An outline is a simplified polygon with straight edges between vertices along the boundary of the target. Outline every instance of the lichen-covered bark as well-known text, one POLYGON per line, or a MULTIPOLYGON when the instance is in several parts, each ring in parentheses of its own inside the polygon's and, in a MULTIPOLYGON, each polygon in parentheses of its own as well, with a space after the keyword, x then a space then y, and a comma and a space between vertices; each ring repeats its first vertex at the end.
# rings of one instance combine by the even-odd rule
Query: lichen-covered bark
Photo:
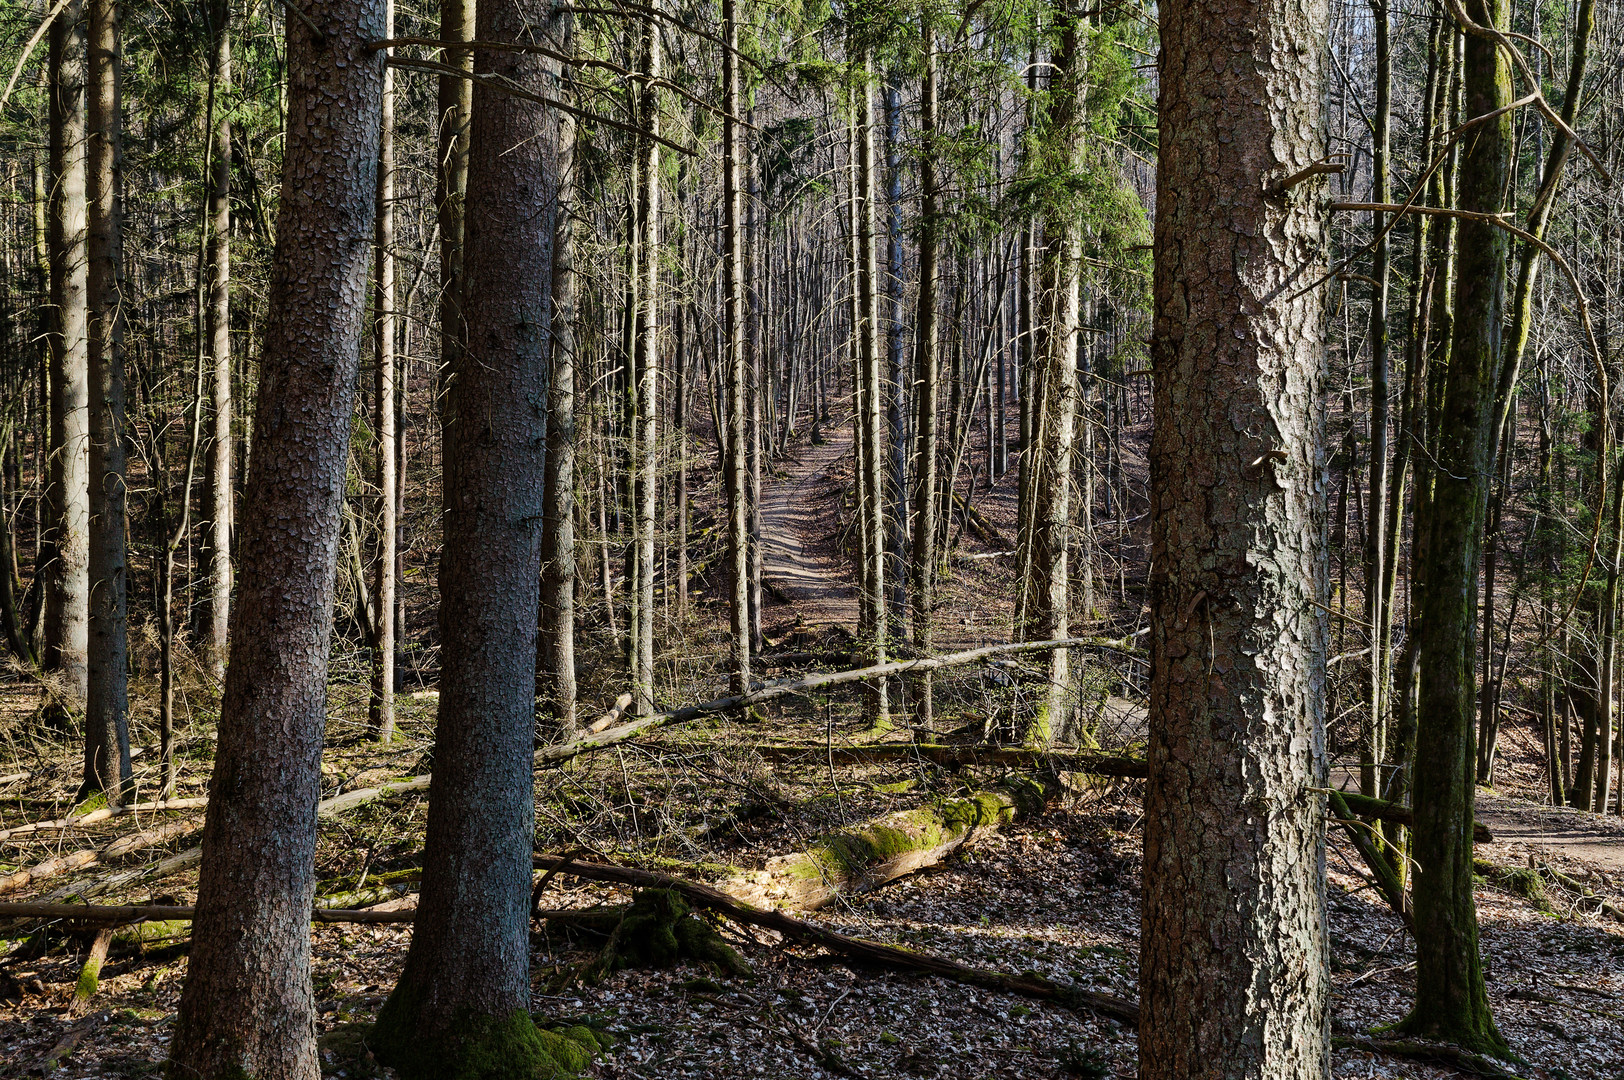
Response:
MULTIPOLYGON (((1476 622, 1479 565, 1496 436, 1494 397, 1501 357, 1508 234, 1484 222, 1463 220, 1458 223, 1455 323, 1433 452, 1435 459, 1426 559, 1417 566, 1417 595, 1420 599, 1418 722, 1413 777, 1417 998, 1405 1029, 1489 1053, 1506 1049, 1490 1014, 1481 965, 1473 890, 1472 839, 1475 770, 1476 622)), ((1496 214, 1501 208, 1511 157, 1512 117, 1506 115, 1482 125, 1464 145, 1458 202, 1463 210, 1496 214)), ((1493 42, 1468 34, 1462 71, 1466 116, 1477 117, 1505 107, 1511 100, 1510 63, 1493 42)), ((1508 0, 1467 0, 1466 11, 1476 23, 1509 26, 1508 0)))
POLYGON ((1160 144, 1155 235, 1154 426, 1152 445, 1152 659, 1141 968, 1141 1077, 1152 1080, 1304 1078, 1329 1075, 1327 942, 1324 918, 1323 800, 1309 789, 1324 785, 1324 513, 1322 292, 1309 287, 1323 270, 1323 228, 1315 180, 1285 189, 1281 183, 1323 156, 1321 98, 1328 13, 1324 1, 1241 4, 1228 0, 1173 0, 1162 5, 1160 144))
POLYGON ((281 205, 262 357, 254 445, 239 531, 239 594, 231 617, 230 654, 206 824, 193 944, 171 1052, 170 1074, 190 1080, 315 1080, 319 1076, 309 961, 309 916, 314 888, 313 858, 339 525, 371 248, 383 57, 366 46, 383 31, 383 0, 332 0, 311 14, 320 36, 300 18, 287 20, 288 108, 281 205))
MULTIPOLYGON (((435 778, 427 822, 423 882, 416 928, 401 980, 380 1013, 373 1046, 381 1058, 409 1076, 454 1075, 479 1050, 473 1032, 498 1026, 529 1009, 528 914, 533 816, 532 765, 551 268, 556 205, 556 121, 542 105, 477 84, 474 98, 465 222, 463 316, 467 330, 465 349, 449 379, 444 406, 445 524, 440 564, 442 671, 435 748, 435 778)), ((548 23, 549 5, 542 0, 478 6, 475 41, 527 42, 548 23)), ((476 49, 475 71, 539 95, 551 89, 550 62, 531 53, 476 49)), ((522 1059, 497 1071, 469 1075, 522 1075, 522 1059)))

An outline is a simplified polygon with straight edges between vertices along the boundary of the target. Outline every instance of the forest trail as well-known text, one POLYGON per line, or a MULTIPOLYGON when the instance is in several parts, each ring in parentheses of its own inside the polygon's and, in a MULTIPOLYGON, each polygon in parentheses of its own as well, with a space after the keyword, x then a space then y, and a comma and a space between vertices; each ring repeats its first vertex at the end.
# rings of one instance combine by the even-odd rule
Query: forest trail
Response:
POLYGON ((1496 844, 1513 844, 1533 852, 1554 853, 1610 874, 1624 872, 1624 820, 1614 814, 1601 816, 1585 811, 1536 803, 1522 799, 1492 794, 1479 790, 1476 801, 1476 819, 1491 830, 1496 844))
POLYGON ((802 444, 776 466, 783 473, 763 493, 761 511, 764 582, 788 602, 801 624, 810 627, 842 626, 854 632, 858 622, 858 594, 850 579, 852 574, 832 537, 820 534, 821 520, 830 500, 838 500, 846 480, 840 468, 852 449, 852 424, 848 421, 825 429, 826 439, 822 444, 802 444))

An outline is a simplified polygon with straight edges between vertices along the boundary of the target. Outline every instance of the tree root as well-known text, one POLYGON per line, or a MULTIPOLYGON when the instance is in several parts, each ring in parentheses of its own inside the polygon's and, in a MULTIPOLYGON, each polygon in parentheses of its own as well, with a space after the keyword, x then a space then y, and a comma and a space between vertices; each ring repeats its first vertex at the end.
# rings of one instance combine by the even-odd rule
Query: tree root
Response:
POLYGON ((1508 1071, 1491 1058, 1447 1044, 1433 1043, 1410 1039, 1393 1039, 1356 1036, 1337 1036, 1332 1039, 1333 1048, 1361 1050, 1385 1056, 1398 1057, 1447 1066, 1478 1076, 1490 1077, 1496 1080, 1524 1080, 1519 1075, 1508 1071))

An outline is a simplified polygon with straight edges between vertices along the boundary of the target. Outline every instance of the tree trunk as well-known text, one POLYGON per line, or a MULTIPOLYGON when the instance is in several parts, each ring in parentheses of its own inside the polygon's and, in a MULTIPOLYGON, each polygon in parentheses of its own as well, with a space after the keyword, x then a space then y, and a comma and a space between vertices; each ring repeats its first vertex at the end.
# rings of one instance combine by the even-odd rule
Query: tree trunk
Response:
MULTIPOLYGON (((1472 1050, 1503 1056, 1507 1050, 1490 1013, 1479 953, 1473 882, 1472 836, 1475 760, 1476 619, 1479 568, 1488 488, 1494 469, 1494 402, 1505 301, 1506 233, 1482 221, 1459 221, 1455 323, 1433 452, 1435 457, 1428 557, 1415 570, 1425 582, 1421 611, 1417 746, 1414 764, 1414 901, 1418 958, 1416 1004, 1402 1026, 1407 1032, 1457 1043, 1472 1050)), ((1480 126, 1464 146, 1459 195, 1461 210, 1492 214, 1500 212, 1510 163, 1511 117, 1505 114, 1480 126)), ((1462 71, 1467 115, 1478 118, 1510 103, 1510 63, 1493 42, 1468 35, 1462 71)), ((1475 22, 1509 26, 1508 0, 1466 0, 1475 22)))
MULTIPOLYGON (((562 734, 571 736, 578 730, 574 637, 576 577, 575 542, 575 382, 578 346, 575 260, 577 196, 575 159, 576 123, 571 115, 560 112, 558 119, 558 211, 553 240, 551 350, 542 540, 541 657, 539 663, 550 711, 562 734)), ((553 18, 555 48, 568 56, 573 45, 573 16, 562 11, 553 18)), ((573 88, 568 67, 562 70, 565 89, 573 88)))
MULTIPOLYGON (((368 727, 370 735, 384 745, 392 741, 395 723, 394 705, 396 634, 397 491, 396 340, 396 267, 394 255, 395 229, 394 72, 386 67, 383 78, 375 215, 374 334, 374 360, 375 482, 378 494, 378 535, 368 727)), ((394 0, 385 0, 385 38, 394 37, 394 0)))
POLYGON ((239 590, 230 637, 235 662, 228 667, 207 821, 193 946, 172 1047, 172 1070, 206 1080, 252 1075, 263 1080, 317 1080, 320 1070, 315 1047, 308 922, 314 887, 313 862, 336 556, 370 252, 383 57, 368 48, 383 32, 382 0, 338 0, 323 11, 322 34, 291 18, 287 25, 288 113, 280 216, 262 358, 255 446, 244 501, 239 590))
POLYGON ((1280 182, 1321 159, 1327 5, 1177 0, 1160 8, 1163 55, 1155 237, 1154 420, 1152 442, 1151 684, 1141 957, 1140 1076, 1146 1080, 1328 1077, 1329 966, 1324 893, 1324 803, 1304 789, 1324 786, 1325 544, 1322 295, 1292 283, 1320 277, 1324 238, 1318 179, 1281 192, 1280 182))
POLYGON ((632 247, 637 256, 636 306, 630 314, 634 321, 634 430, 628 433, 632 442, 635 585, 637 590, 633 683, 635 712, 642 717, 654 714, 654 585, 657 523, 659 396, 660 359, 656 339, 659 325, 660 241, 660 215, 659 100, 651 80, 660 78, 661 54, 659 28, 648 18, 640 35, 638 68, 648 76, 635 85, 635 116, 644 133, 635 138, 636 199, 633 227, 637 234, 632 247))
POLYGON ((48 560, 41 559, 49 577, 44 586, 44 668, 62 675, 70 710, 82 709, 87 691, 89 461, 88 289, 85 98, 86 36, 83 0, 70 0, 49 30, 49 78, 51 197, 49 209, 50 301, 55 317, 49 341, 51 417, 46 502, 48 560))
MULTIPOLYGON (((918 426, 914 472, 912 576, 913 586, 913 641, 922 654, 931 650, 933 598, 936 573, 937 505, 937 406, 939 371, 938 348, 938 188, 934 141, 937 127, 938 76, 935 31, 928 14, 922 18, 924 69, 920 106, 920 131, 923 144, 920 160, 921 204, 919 234, 920 270, 917 307, 914 376, 918 407, 918 426)), ((928 673, 919 685, 915 705, 917 725, 929 728, 933 722, 932 680, 928 673)))
POLYGON ((723 179, 724 227, 722 262, 723 305, 721 330, 724 355, 728 426, 726 454, 730 604, 730 628, 732 644, 731 683, 735 694, 748 691, 750 679, 749 553, 746 420, 747 364, 744 324, 741 178, 743 147, 739 121, 742 97, 738 50, 737 0, 722 0, 725 38, 722 165, 723 179))
POLYGON ((882 93, 886 133, 885 150, 887 228, 885 292, 887 302, 886 327, 886 368, 882 376, 888 456, 886 468, 885 509, 887 553, 888 611, 896 632, 905 638, 910 615, 907 595, 909 540, 909 509, 907 405, 910 396, 903 305, 903 204, 901 180, 901 98, 895 71, 888 73, 882 93))
MULTIPOLYGON (((1386 512, 1388 483, 1389 368, 1388 303, 1391 256, 1384 214, 1376 213, 1371 221, 1376 238, 1372 261, 1372 284, 1369 332, 1371 351, 1370 482, 1365 575, 1367 623, 1373 628, 1369 689, 1370 716, 1361 755, 1361 792, 1370 798, 1382 795, 1377 766, 1385 758, 1385 636, 1382 629, 1389 623, 1386 611, 1386 512)), ((1373 125, 1373 201, 1384 204, 1390 201, 1391 53, 1389 43, 1389 15, 1386 0, 1370 0, 1375 29, 1376 69, 1376 98, 1373 125)))
MULTIPOLYGON (((124 309, 122 303, 120 67, 122 60, 117 0, 91 0, 89 9, 87 134, 89 359, 90 367, 90 465, 89 570, 91 585, 85 756, 80 798, 94 791, 105 791, 109 805, 119 805, 132 794, 128 717, 128 684, 125 454, 124 450, 125 388, 122 361, 124 309)), ((9 577, 10 565, 0 568, 9 577)))
MULTIPOLYGON (((857 420, 859 438, 863 441, 857 499, 862 509, 868 564, 864 577, 871 622, 871 663, 885 663, 889 627, 886 586, 887 534, 885 526, 885 487, 881 460, 884 444, 881 406, 883 387, 879 347, 878 276, 876 232, 876 177, 872 91, 869 84, 872 59, 865 52, 858 70, 857 155, 858 250, 859 334, 860 415, 857 420)), ((885 681, 875 681, 868 703, 868 716, 876 726, 889 724, 889 694, 885 681)))
MULTIPOLYGON (((400 981, 379 1013, 371 1046, 407 1080, 455 1075, 479 1059, 490 1063, 483 1076, 535 1076, 552 1064, 529 1018, 528 938, 529 850, 534 821, 531 763, 539 593, 544 435, 552 245, 556 215, 557 133, 551 113, 538 103, 480 85, 475 89, 470 142, 462 310, 468 330, 465 356, 451 375, 445 409, 445 527, 440 566, 442 667, 435 749, 435 781, 427 825, 423 884, 416 929, 400 981)), ((557 70, 536 54, 476 49, 475 71, 536 96, 552 89, 557 70)), ((523 42, 553 14, 541 0, 478 5, 476 41, 523 42)))

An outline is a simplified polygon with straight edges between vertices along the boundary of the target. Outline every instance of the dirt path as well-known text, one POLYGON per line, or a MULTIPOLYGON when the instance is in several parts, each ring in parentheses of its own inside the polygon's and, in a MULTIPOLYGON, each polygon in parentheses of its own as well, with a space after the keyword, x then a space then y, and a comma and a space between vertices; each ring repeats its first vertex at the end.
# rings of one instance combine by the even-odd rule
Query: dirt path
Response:
POLYGON ((1507 845, 1522 854, 1554 854, 1609 874, 1624 873, 1624 820, 1613 814, 1603 816, 1570 808, 1553 806, 1479 791, 1476 802, 1476 818, 1491 830, 1496 845, 1507 845))
POLYGON ((783 594, 800 622, 813 628, 839 624, 854 632, 858 617, 858 594, 850 579, 850 570, 831 538, 818 534, 828 525, 819 522, 830 500, 838 500, 844 482, 840 465, 852 448, 852 430, 848 422, 827 430, 827 440, 820 445, 802 445, 778 466, 786 474, 764 490, 761 507, 764 580, 783 594))

